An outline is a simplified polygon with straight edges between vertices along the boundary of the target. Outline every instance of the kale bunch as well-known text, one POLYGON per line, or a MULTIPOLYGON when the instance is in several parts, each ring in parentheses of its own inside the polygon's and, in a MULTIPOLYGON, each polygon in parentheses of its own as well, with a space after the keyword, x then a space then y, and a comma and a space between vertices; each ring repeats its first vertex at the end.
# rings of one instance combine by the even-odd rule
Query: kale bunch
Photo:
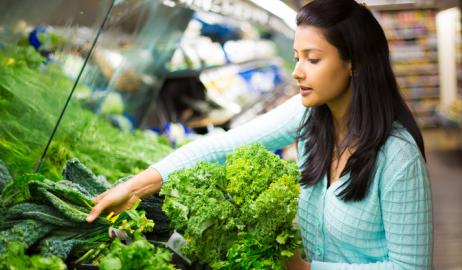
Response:
POLYGON ((175 229, 183 234, 186 239, 187 244, 182 251, 186 256, 201 262, 213 262, 223 257, 231 243, 232 237, 239 229, 243 229, 244 225, 239 218, 239 209, 227 195, 226 191, 227 181, 223 167, 218 164, 207 163, 203 162, 198 164, 192 169, 182 170, 170 176, 170 181, 164 186, 160 194, 167 195, 162 209, 170 219, 172 224, 175 229))
POLYGON ((166 197, 163 209, 171 220, 174 228, 184 235, 187 244, 182 250, 182 254, 193 260, 209 264, 216 269, 283 269, 285 261, 293 255, 293 251, 301 245, 298 233, 292 223, 296 213, 297 199, 300 189, 298 184, 299 174, 295 163, 282 160, 276 155, 268 151, 261 144, 254 144, 237 149, 227 157, 224 165, 200 162, 194 168, 180 170, 169 176, 169 182, 165 184, 161 192, 166 197))

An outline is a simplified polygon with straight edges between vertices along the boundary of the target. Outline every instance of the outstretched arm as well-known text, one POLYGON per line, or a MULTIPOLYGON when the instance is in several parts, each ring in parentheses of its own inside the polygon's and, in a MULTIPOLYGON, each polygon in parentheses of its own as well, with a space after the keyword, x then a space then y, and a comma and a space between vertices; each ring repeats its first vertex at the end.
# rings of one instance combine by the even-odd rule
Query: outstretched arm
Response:
POLYGON ((128 209, 139 199, 159 191, 164 181, 167 181, 169 174, 179 169, 192 167, 196 163, 200 161, 219 162, 224 160, 227 153, 231 152, 237 147, 258 142, 263 144, 267 149, 272 150, 281 148, 293 142, 295 138, 297 129, 303 116, 305 109, 302 105, 300 95, 296 95, 275 109, 267 113, 256 118, 248 123, 224 133, 205 137, 196 141, 190 143, 178 149, 159 162, 125 182, 118 185, 94 198, 96 204, 87 218, 87 222, 92 222, 104 211, 113 211, 117 213, 128 209))
POLYGON ((262 115, 243 125, 224 133, 208 136, 192 142, 178 149, 159 162, 150 166, 160 173, 165 182, 167 181, 168 175, 178 169, 191 167, 199 161, 218 162, 224 162, 227 153, 231 152, 237 147, 253 143, 261 143, 269 150, 275 150, 288 145, 294 142, 297 129, 302 119, 303 114, 306 109, 302 104, 300 95, 296 95, 278 107, 267 113, 262 115))

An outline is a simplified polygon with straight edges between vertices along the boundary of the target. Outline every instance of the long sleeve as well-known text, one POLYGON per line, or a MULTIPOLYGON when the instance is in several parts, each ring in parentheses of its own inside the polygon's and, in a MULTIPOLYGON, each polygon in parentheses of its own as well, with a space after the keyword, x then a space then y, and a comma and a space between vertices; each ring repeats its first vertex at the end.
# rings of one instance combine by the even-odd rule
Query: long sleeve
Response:
POLYGON ((328 263, 316 261, 312 262, 312 270, 325 270, 329 269, 344 270, 358 270, 362 269, 375 270, 384 270, 397 269, 404 270, 417 269, 421 270, 426 269, 431 269, 432 265, 432 251, 433 247, 432 230, 432 214, 430 185, 424 162, 420 156, 415 157, 406 164, 401 164, 402 170, 398 170, 394 177, 384 186, 380 200, 382 209, 382 216, 388 252, 388 259, 382 262, 365 264, 328 263))
POLYGON ((195 163, 200 161, 215 162, 220 162, 224 161, 227 153, 231 152, 237 147, 253 143, 261 143, 269 150, 273 150, 281 148, 294 142, 296 135, 296 131, 302 119, 306 108, 302 105, 300 95, 296 95, 281 105, 267 113, 262 115, 247 123, 239 127, 230 130, 224 133, 211 135, 192 142, 178 149, 157 163, 150 166, 158 171, 161 175, 164 181, 168 181, 168 175, 173 172, 179 169, 193 167, 195 163))

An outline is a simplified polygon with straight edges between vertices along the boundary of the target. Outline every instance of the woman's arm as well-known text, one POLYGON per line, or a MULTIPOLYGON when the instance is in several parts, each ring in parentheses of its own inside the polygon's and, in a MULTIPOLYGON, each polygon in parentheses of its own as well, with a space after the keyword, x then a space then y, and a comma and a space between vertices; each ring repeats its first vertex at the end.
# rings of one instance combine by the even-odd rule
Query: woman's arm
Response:
POLYGON ((384 186, 380 198, 382 210, 382 216, 384 225, 385 235, 389 252, 387 260, 379 263, 361 264, 329 263, 313 261, 311 265, 312 270, 338 269, 339 270, 390 270, 395 269, 404 270, 413 269, 424 270, 432 268, 432 251, 433 247, 432 236, 432 214, 431 193, 429 181, 424 162, 420 156, 416 156, 406 164, 400 165, 404 169, 397 172, 396 176, 384 186))
POLYGON ((306 108, 302 105, 300 95, 296 95, 281 105, 267 113, 262 115, 243 125, 224 133, 208 136, 192 142, 178 149, 156 164, 150 166, 157 170, 166 182, 169 174, 179 169, 193 167, 198 161, 218 162, 222 162, 226 159, 226 154, 241 146, 253 143, 261 143, 269 150, 277 150, 294 142, 298 126, 299 126, 306 108))
POLYGON ((281 148, 293 142, 295 138, 297 129, 302 119, 305 108, 302 104, 300 95, 296 95, 278 107, 271 111, 256 118, 248 123, 224 133, 205 137, 196 141, 194 141, 178 149, 157 163, 152 165, 146 170, 138 174, 129 180, 116 186, 93 199, 97 203, 87 218, 87 222, 91 222, 95 219, 104 211, 113 211, 116 213, 130 208, 137 200, 141 198, 159 191, 163 182, 167 180, 169 174, 179 169, 192 167, 196 163, 200 161, 217 162, 224 161, 227 153, 231 152, 237 147, 253 143, 262 143, 267 149, 272 150, 281 148))

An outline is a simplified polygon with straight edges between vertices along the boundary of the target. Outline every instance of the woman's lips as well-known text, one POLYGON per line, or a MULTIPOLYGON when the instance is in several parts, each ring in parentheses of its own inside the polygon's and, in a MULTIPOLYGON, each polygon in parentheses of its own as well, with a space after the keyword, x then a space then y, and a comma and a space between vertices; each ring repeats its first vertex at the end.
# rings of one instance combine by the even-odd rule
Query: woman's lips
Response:
POLYGON ((300 87, 300 94, 303 96, 309 95, 313 90, 312 88, 306 87, 300 87))

